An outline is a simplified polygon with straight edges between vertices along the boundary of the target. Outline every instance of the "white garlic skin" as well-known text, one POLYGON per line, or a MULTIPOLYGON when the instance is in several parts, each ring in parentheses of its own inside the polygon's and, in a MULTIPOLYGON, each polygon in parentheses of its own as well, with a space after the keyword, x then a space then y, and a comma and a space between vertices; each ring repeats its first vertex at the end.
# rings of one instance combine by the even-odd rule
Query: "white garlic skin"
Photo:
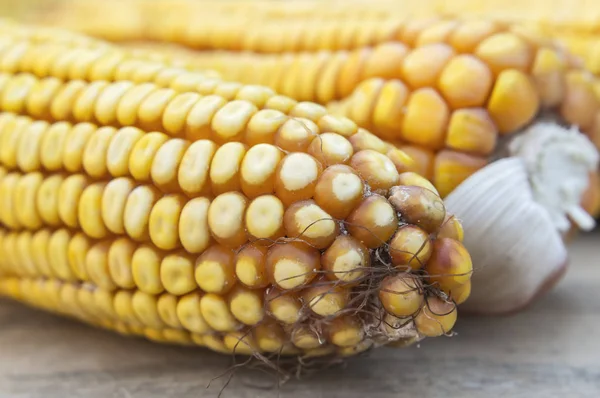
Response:
POLYGON ((539 123, 532 126, 510 143, 509 150, 511 156, 494 162, 472 175, 445 198, 447 210, 462 221, 465 232, 465 245, 471 255, 474 266, 471 295, 467 301, 460 306, 463 311, 484 314, 504 314, 521 310, 554 285, 565 273, 568 263, 568 252, 563 238, 572 223, 585 230, 594 227, 594 221, 580 206, 583 194, 589 182, 589 172, 598 168, 598 152, 588 139, 574 128, 565 129, 554 123, 539 123))

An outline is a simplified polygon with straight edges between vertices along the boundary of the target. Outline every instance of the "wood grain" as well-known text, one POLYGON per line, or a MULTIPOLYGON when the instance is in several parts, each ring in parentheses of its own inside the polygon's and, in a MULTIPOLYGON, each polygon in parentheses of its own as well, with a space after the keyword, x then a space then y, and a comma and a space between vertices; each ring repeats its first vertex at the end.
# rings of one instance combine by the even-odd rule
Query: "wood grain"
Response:
MULTIPOLYGON (((433 397, 588 398, 600 396, 600 233, 580 237, 572 246, 572 266, 565 279, 551 292, 526 311, 514 316, 490 318, 462 318, 455 329, 458 333, 455 337, 426 340, 420 346, 407 349, 380 349, 364 357, 353 359, 345 366, 324 371, 308 379, 290 381, 277 391, 273 377, 249 371, 239 371, 221 397, 253 398, 264 397, 331 398, 433 397)), ((231 363, 231 358, 200 349, 180 348, 125 338, 33 310, 11 302, 1 301, 0 306, 0 397, 61 397, 118 398, 185 397, 216 397, 226 379, 216 380, 210 388, 206 388, 208 382, 226 370, 231 363)))

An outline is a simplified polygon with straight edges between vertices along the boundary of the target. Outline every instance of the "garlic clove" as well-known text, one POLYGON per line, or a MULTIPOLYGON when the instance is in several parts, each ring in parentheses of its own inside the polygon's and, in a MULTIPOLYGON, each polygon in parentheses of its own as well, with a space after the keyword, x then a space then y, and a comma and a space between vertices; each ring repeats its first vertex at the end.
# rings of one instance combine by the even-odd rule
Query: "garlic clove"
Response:
POLYGON ((464 243, 471 255, 474 265, 471 296, 461 307, 462 311, 485 314, 503 314, 517 311, 525 307, 554 285, 566 271, 568 255, 564 240, 573 222, 584 231, 593 228, 595 220, 580 206, 588 189, 591 173, 598 168, 598 153, 589 140, 574 128, 566 129, 552 123, 539 123, 530 127, 508 144, 509 157, 495 161, 468 178, 445 198, 447 210, 457 216, 463 224, 465 235, 464 243))

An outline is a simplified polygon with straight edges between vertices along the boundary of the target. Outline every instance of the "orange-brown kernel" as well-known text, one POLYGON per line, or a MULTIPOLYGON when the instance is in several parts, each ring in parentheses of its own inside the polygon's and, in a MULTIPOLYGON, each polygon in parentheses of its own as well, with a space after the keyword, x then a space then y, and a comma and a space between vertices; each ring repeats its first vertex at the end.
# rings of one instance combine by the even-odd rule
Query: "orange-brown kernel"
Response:
POLYGON ((321 256, 321 265, 327 278, 333 281, 338 280, 349 283, 353 283, 362 279, 368 272, 368 268, 370 265, 370 253, 366 246, 356 239, 350 236, 344 235, 340 235, 321 256))
POLYGON ((439 193, 442 198, 446 197, 450 193, 467 178, 488 164, 488 159, 484 157, 475 156, 459 152, 445 150, 438 153, 435 159, 433 182, 439 193))
POLYGON ((474 54, 488 64, 492 72, 497 76, 503 71, 510 69, 526 72, 529 68, 532 61, 533 55, 532 50, 527 42, 514 33, 506 32, 495 34, 483 40, 477 47, 474 54))
POLYGON ((351 167, 356 170, 360 176, 370 187, 373 191, 385 193, 393 186, 397 184, 399 174, 393 162, 384 155, 376 151, 367 149, 355 153, 350 162, 351 167))
POLYGON ((470 280, 473 270, 473 265, 470 255, 465 247, 459 241, 446 238, 436 239, 433 243, 433 248, 431 257, 425 267, 430 283, 437 286, 442 289, 447 291, 454 287, 464 284, 470 280))
POLYGON ((266 263, 267 273, 270 281, 275 285, 283 289, 288 290, 297 288, 306 285, 312 281, 320 269, 320 256, 319 251, 301 242, 295 241, 281 244, 276 244, 270 247, 267 254, 266 263))
POLYGON ((346 219, 345 225, 349 233, 364 244, 369 248, 376 248, 381 246, 391 238, 397 228, 398 222, 395 210, 385 198, 379 195, 371 195, 364 200, 346 219))
POLYGON ((413 89, 428 87, 435 87, 438 79, 444 68, 452 58, 454 54, 452 47, 442 43, 435 43, 422 46, 412 50, 411 52, 407 54, 402 65, 402 75, 407 84, 413 89))
POLYGON ((291 239, 297 239, 305 242, 311 246, 319 249, 323 249, 329 246, 335 239, 339 232, 339 228, 337 222, 327 213, 312 200, 305 200, 293 203, 286 211, 283 219, 286 236, 291 239))
POLYGON ((436 193, 428 189, 417 186, 395 186, 390 193, 389 201, 400 214, 400 217, 407 223, 416 225, 430 233, 437 232, 445 219, 446 211, 443 201, 436 193))
POLYGON ((457 318, 456 304, 444 301, 436 296, 431 296, 427 298, 426 303, 415 319, 415 324, 418 331, 421 334, 428 337, 437 337, 449 333, 453 328, 457 318))
POLYGON ((191 292, 197 288, 197 287, 194 277, 194 258, 189 254, 185 252, 177 252, 166 255, 162 260, 160 267, 160 279, 166 291, 174 295, 180 296, 191 292))
POLYGON ((540 103, 540 99, 537 93, 534 83, 530 77, 523 72, 513 69, 508 69, 501 72, 497 78, 487 105, 488 111, 502 135, 512 133, 524 126, 532 120, 538 111, 540 103))
POLYGON ((195 279, 199 287, 204 291, 208 293, 223 294, 231 290, 235 284, 235 257, 233 251, 221 245, 213 245, 205 250, 200 257, 196 260, 195 269, 195 279))
POLYGON ((439 85, 441 93, 448 102, 451 108, 456 109, 470 107, 484 106, 492 87, 493 77, 491 71, 483 62, 471 55, 459 55, 450 60, 441 73, 439 80, 439 85))
POLYGON ((362 200, 364 195, 364 185, 358 174, 350 167, 343 165, 335 165, 326 168, 320 177, 315 187, 314 199, 319 206, 333 217, 340 219, 345 219, 362 200))
POLYGON ((236 248, 244 243, 248 240, 245 228, 245 220, 244 218, 248 202, 247 198, 238 192, 227 192, 216 197, 211 203, 208 210, 208 224, 211 234, 217 242, 228 247, 236 248))
POLYGON ((460 109, 453 112, 451 116, 446 139, 446 147, 461 151, 483 155, 488 155, 493 152, 496 146, 498 132, 494 123, 485 109, 477 108, 470 109, 460 109))
POLYGON ((422 268, 426 264, 430 257, 432 252, 432 247, 428 233, 416 226, 412 225, 404 225, 399 228, 390 242, 388 249, 391 258, 392 264, 399 268, 407 268, 415 270, 422 268))
POLYGON ((411 93, 407 102, 402 125, 401 138, 411 143, 421 145, 431 149, 437 149, 443 147, 445 135, 450 114, 449 107, 439 93, 431 87, 423 87, 411 93))
POLYGON ((420 310, 425 301, 422 288, 418 280, 411 276, 399 274, 401 275, 390 276, 386 277, 381 283, 379 291, 379 298, 386 311, 397 317, 403 317, 412 316, 420 310))
POLYGON ((350 292, 348 288, 336 284, 325 279, 320 279, 316 281, 308 288, 302 292, 303 299, 309 309, 319 316, 328 317, 336 315, 346 307, 350 300, 350 292))
POLYGON ((272 194, 275 190, 276 173, 281 160, 283 156, 282 152, 275 146, 268 144, 259 144, 250 148, 247 152, 242 162, 240 176, 241 174, 241 185, 243 193, 250 198, 255 198, 261 195, 272 194))
POLYGON ((277 167, 274 186, 277 197, 287 206, 297 201, 311 198, 314 193, 317 181, 322 172, 322 167, 321 163, 311 156, 307 154, 299 152, 295 152, 287 155, 280 161, 277 167))

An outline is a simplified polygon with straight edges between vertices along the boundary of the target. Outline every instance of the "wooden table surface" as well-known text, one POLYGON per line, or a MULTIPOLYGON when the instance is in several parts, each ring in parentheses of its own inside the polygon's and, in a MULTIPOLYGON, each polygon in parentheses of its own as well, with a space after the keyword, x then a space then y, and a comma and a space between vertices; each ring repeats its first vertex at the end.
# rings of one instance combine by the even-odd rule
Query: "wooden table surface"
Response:
MULTIPOLYGON (((444 397, 528 397, 560 398, 600 397, 600 233, 580 237, 572 246, 572 266, 566 278, 550 293, 526 311, 512 317, 482 318, 461 318, 455 330, 459 333, 455 337, 425 340, 420 346, 406 349, 381 349, 351 361, 346 366, 320 372, 309 379, 290 381, 277 390, 272 376, 246 371, 238 372, 221 397, 307 397, 314 398, 444 397)), ((0 304, 0 397, 87 397, 91 398, 216 397, 226 380, 220 379, 207 388, 207 382, 230 367, 231 358, 199 349, 171 347, 125 338, 26 308, 3 300, 0 304)))

